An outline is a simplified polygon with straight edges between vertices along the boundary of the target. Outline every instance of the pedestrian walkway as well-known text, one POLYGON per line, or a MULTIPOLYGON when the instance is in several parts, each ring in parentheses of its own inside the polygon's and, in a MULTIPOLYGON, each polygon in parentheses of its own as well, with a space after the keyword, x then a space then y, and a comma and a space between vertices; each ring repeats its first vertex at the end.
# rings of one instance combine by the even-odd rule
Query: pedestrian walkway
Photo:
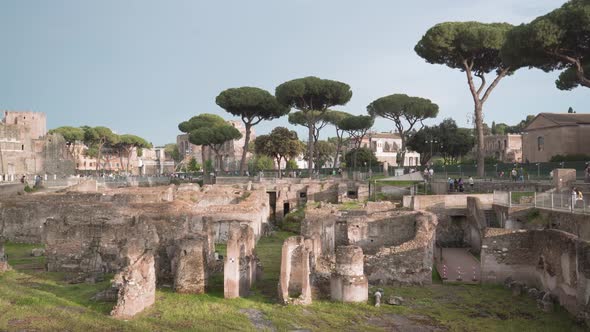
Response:
POLYGON ((442 260, 437 260, 436 268, 444 283, 456 282, 474 284, 480 282, 480 277, 481 273, 480 268, 480 262, 469 252, 467 248, 442 248, 442 260))

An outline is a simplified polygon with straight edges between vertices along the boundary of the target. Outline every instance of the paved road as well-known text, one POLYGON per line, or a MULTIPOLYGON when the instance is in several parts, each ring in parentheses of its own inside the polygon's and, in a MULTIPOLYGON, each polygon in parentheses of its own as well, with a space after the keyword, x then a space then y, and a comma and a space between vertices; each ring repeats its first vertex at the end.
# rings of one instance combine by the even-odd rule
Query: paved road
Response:
POLYGON ((480 262, 469 252, 467 248, 442 248, 442 262, 437 262, 437 269, 444 283, 445 282, 479 283, 481 274, 480 267, 480 262))

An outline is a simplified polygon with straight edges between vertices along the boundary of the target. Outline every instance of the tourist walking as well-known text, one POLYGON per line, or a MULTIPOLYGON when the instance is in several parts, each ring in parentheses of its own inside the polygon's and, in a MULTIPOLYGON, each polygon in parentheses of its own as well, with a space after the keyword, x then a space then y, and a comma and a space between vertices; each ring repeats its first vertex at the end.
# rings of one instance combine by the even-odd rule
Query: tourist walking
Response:
POLYGON ((474 180, 472 176, 470 176, 468 180, 470 188, 470 191, 473 191, 474 185, 474 180))
POLYGON ((454 187, 454 183, 453 179, 449 177, 448 179, 449 191, 449 192, 453 192, 454 187))

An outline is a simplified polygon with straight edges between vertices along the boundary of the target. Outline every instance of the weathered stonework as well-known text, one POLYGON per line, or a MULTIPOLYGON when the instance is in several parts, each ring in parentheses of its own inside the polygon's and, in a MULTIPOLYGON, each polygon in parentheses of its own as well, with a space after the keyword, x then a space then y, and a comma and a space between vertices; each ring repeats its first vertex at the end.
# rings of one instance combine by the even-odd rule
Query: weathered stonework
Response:
POLYGON ((285 304, 297 304, 304 305, 311 304, 312 300, 310 273, 311 275, 310 258, 311 248, 312 244, 310 240, 306 240, 301 236, 294 236, 286 239, 282 247, 281 268, 281 273, 279 283, 279 300, 285 304))
POLYGON ((381 247, 374 255, 365 255, 365 265, 364 270, 371 284, 430 284, 432 281, 433 251, 435 243, 435 235, 437 223, 437 219, 434 214, 423 211, 413 212, 415 220, 415 236, 410 240, 397 245, 381 247))
POLYGON ((174 279, 174 290, 179 293, 201 294, 205 293, 205 289, 207 281, 208 271, 208 253, 207 240, 202 238, 189 238, 178 241, 172 263, 172 268, 174 279))
MULTIPOLYGON (((422 211, 404 211, 396 210, 394 204, 385 202, 379 203, 367 203, 364 208, 347 211, 339 211, 337 205, 324 204, 307 206, 301 228, 301 236, 288 238, 283 244, 279 296, 284 303, 292 303, 291 294, 307 293, 307 288, 301 285, 309 283, 311 292, 315 299, 331 293, 333 299, 344 301, 365 301, 368 293, 365 286, 369 282, 375 284, 430 284, 433 261, 433 252, 437 219, 435 215, 422 211), (355 272, 347 272, 352 263, 356 268, 355 272)), ((307 294, 301 297, 307 300, 307 294)))
POLYGON ((0 273, 6 272, 7 271, 11 269, 9 264, 8 263, 7 257, 4 250, 4 240, 0 235, 0 273))
POLYGON ((224 263, 224 298, 230 298, 243 297, 248 295, 250 288, 256 280, 257 272, 258 260, 255 254, 254 249, 256 242, 252 228, 246 225, 233 225, 230 229, 227 245, 227 251, 224 263))
POLYGON ((149 250, 142 252, 132 252, 128 253, 129 265, 116 275, 114 279, 114 283, 118 289, 117 302, 111 312, 111 316, 121 319, 129 319, 154 304, 155 300, 156 282, 156 277, 154 263, 154 257, 151 251, 149 250))
POLYGON ((333 301, 352 302, 366 302, 368 299, 368 280, 363 272, 364 258, 363 252, 361 248, 357 246, 341 246, 336 248, 336 263, 335 270, 330 280, 331 297, 333 301))
POLYGON ((501 283, 509 278, 530 287, 534 287, 553 294, 561 305, 574 315, 580 316, 586 319, 590 318, 590 243, 568 233, 556 230, 511 230, 490 228, 486 230, 481 253, 482 278, 484 282, 501 283))

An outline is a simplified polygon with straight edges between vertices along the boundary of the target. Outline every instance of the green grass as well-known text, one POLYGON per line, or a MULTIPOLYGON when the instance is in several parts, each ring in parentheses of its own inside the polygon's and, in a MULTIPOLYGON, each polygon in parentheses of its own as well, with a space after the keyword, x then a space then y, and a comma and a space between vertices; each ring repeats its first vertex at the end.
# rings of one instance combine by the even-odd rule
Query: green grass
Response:
POLYGON ((432 326, 438 326, 444 331, 583 331, 562 308, 550 314, 540 312, 533 300, 525 296, 513 297, 509 291, 500 286, 435 285, 420 287, 384 287, 383 303, 391 295, 403 296, 406 303, 402 306, 392 306, 384 304, 379 308, 373 307, 371 298, 368 304, 345 304, 326 301, 315 301, 310 307, 286 306, 275 303, 280 266, 281 249, 284 239, 294 234, 280 231, 259 241, 256 251, 264 267, 264 278, 257 282, 250 297, 231 300, 223 299, 222 276, 217 276, 213 286, 206 295, 191 295, 177 294, 168 289, 158 289, 156 304, 130 321, 116 320, 108 316, 113 303, 95 302, 89 299, 97 292, 108 287, 109 281, 93 284, 68 284, 63 281, 63 274, 42 272, 43 258, 33 258, 29 256, 32 245, 8 244, 7 249, 10 262, 16 270, 0 275, 0 331, 15 330, 120 331, 257 331, 255 327, 240 309, 258 309, 277 331, 296 329, 308 329, 314 331, 388 331, 402 316, 432 326))
POLYGON ((345 211, 350 210, 355 210, 364 208, 364 204, 363 202, 355 201, 349 201, 338 205, 339 210, 345 211))
POLYGON ((305 216, 305 206, 302 206, 292 211, 286 215, 280 223, 280 228, 286 231, 296 233, 300 233, 301 226, 301 222, 302 222, 305 216))
POLYGON ((419 183, 423 183, 423 181, 377 181, 377 185, 380 186, 387 186, 404 187, 402 188, 410 187, 414 185, 419 183))

